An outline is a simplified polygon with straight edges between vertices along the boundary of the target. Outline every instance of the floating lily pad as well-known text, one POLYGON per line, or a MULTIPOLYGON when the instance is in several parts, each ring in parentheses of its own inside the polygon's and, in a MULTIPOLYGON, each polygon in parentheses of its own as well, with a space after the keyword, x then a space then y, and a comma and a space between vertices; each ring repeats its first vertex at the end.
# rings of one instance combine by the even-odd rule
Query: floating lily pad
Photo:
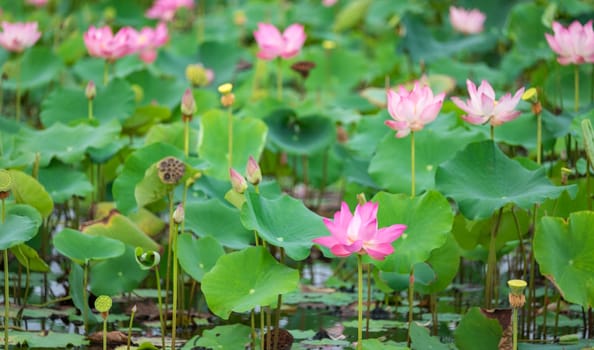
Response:
POLYGON ((246 203, 241 210, 241 220, 245 227, 251 230, 256 230, 261 238, 273 245, 284 248, 287 256, 297 261, 305 259, 309 256, 310 250, 313 244, 312 239, 330 235, 321 217, 306 208, 302 202, 286 195, 272 199, 266 198, 250 190, 246 194, 246 203))
POLYGON ((48 349, 53 348, 53 349, 84 346, 89 344, 89 342, 84 335, 72 333, 43 332, 35 331, 36 332, 9 331, 9 344, 25 346, 28 348, 43 348, 48 349))
MULTIPOLYGON (((88 100, 85 94, 85 88, 81 87, 77 89, 69 88, 60 88, 51 93, 42 103, 41 119, 43 124, 48 127, 58 122, 67 124, 78 121, 88 120, 88 100), (63 107, 68 105, 68 109, 63 107)), ((96 82, 97 86, 97 94, 93 101, 93 117, 100 122, 105 122, 115 119, 122 121, 133 113, 134 109, 134 93, 129 83, 124 80, 117 79, 110 82, 106 87, 96 82)))
POLYGON ((35 153, 39 152, 41 156, 39 166, 46 167, 52 158, 56 158, 68 164, 72 164, 80 162, 85 158, 85 154, 90 147, 100 148, 114 142, 119 136, 121 127, 118 122, 114 121, 97 126, 92 126, 84 124, 79 124, 75 126, 67 126, 58 122, 46 129, 42 130, 31 130, 23 129, 18 138, 18 144, 23 150, 35 153))
POLYGON ((55 235, 53 239, 53 243, 55 247, 60 253, 81 265, 93 260, 102 260, 117 257, 125 253, 125 245, 120 241, 111 238, 100 236, 92 236, 76 230, 66 228, 55 235))
POLYGON ((219 242, 211 236, 207 236, 196 240, 190 233, 183 233, 177 237, 177 247, 179 263, 183 270, 198 282, 202 282, 203 275, 211 270, 219 258, 226 253, 219 242))
POLYGON ((250 327, 240 324, 235 324, 233 325, 226 325, 220 326, 204 331, 202 336, 196 336, 186 342, 180 350, 190 350, 198 348, 209 348, 223 350, 230 350, 243 349, 250 340, 250 327))
POLYGON ((407 228, 402 236, 393 243, 395 251, 379 264, 380 268, 385 271, 404 273, 409 273, 411 268, 414 264, 426 261, 433 250, 440 247, 445 243, 453 223, 453 215, 450 204, 441 194, 435 191, 429 191, 419 197, 411 198, 407 195, 398 195, 381 192, 371 199, 379 204, 378 217, 378 227, 384 227, 396 224, 406 224, 407 228), (432 220, 427 220, 428 216, 432 220))
POLYGON ((452 159, 439 166, 435 175, 436 186, 443 194, 454 199, 462 213, 470 219, 486 218, 492 215, 494 211, 509 203, 513 203, 524 209, 529 209, 532 205, 543 202, 546 198, 557 198, 562 192, 567 190, 574 194, 577 186, 555 186, 547 179, 544 167, 534 171, 529 170, 506 156, 493 141, 483 141, 469 145, 452 159))
POLYGON ((249 311, 258 306, 268 306, 276 303, 278 294, 284 294, 297 288, 299 280, 299 272, 279 263, 264 247, 252 247, 228 254, 221 257, 210 271, 203 276, 202 289, 209 307, 213 313, 224 319, 228 319, 232 311, 241 313, 249 311))
POLYGON ((594 213, 586 211, 570 213, 568 222, 561 218, 551 217, 543 217, 537 227, 534 239, 534 254, 543 274, 549 278, 557 287, 567 301, 581 305, 585 308, 594 306, 594 262, 592 258, 592 252, 594 248, 594 237, 591 233, 591 229, 594 225, 594 213))
POLYGON ((269 128, 270 136, 271 141, 281 149, 289 153, 294 154, 305 155, 318 152, 327 147, 336 139, 336 133, 334 123, 328 118, 319 115, 303 116, 297 116, 295 111, 287 109, 281 109, 273 112, 264 119, 269 128))
MULTIPOLYGON (((206 174, 219 179, 229 179, 228 148, 228 113, 220 110, 211 110, 202 116, 200 120, 198 152, 203 159, 208 162, 210 167, 206 170, 206 174)), ((268 128, 261 120, 249 117, 241 118, 234 117, 233 122, 232 166, 241 173, 245 173, 246 164, 250 155, 257 159, 259 159, 265 145, 268 128)))

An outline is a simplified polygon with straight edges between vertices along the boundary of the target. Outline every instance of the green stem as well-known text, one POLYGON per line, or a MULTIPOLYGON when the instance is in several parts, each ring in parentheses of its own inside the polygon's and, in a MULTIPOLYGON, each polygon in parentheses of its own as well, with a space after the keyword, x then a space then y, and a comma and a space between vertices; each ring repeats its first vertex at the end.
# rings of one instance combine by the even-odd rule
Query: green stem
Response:
MULTIPOLYGON (((128 335, 127 340, 127 350, 130 350, 131 339, 131 335, 133 323, 134 318, 135 314, 135 307, 133 307, 129 323, 128 335)), ((160 309, 159 310, 160 312, 160 309)))
POLYGON ((89 121, 92 121, 94 119, 93 110, 93 99, 88 99, 88 117, 89 121))
POLYGON ((107 318, 106 316, 103 320, 103 350, 107 350, 107 318))
POLYGON ((169 211, 169 219, 170 217, 168 235, 169 233, 168 242, 168 249, 166 269, 165 284, 165 313, 163 314, 167 315, 168 313, 169 302, 170 280, 171 279, 170 275, 172 259, 172 253, 173 227, 174 221, 173 223, 174 202, 173 204, 174 198, 173 189, 170 189, 168 193, 169 211))
POLYGON ((160 279, 159 266, 155 266, 155 274, 158 296, 157 294, 159 309, 159 316, 161 328, 161 335, 162 349, 165 349, 165 340, 166 326, 163 313, 163 306, 161 293, 161 289, 160 285, 161 283, 160 279))
POLYGON ((107 86, 109 79, 109 74, 110 64, 109 60, 105 60, 104 67, 104 73, 103 80, 104 86, 107 86))
POLYGON ((415 188, 415 140, 414 135, 415 135, 414 131, 411 131, 411 197, 414 198, 416 193, 415 188))
POLYGON ((88 318, 87 311, 88 307, 87 290, 86 291, 88 280, 88 261, 85 261, 83 268, 83 306, 82 304, 83 312, 83 319, 85 334, 88 334, 88 318))
POLYGON ((371 306, 371 264, 367 264, 367 296, 366 317, 366 331, 365 335, 366 339, 369 338, 369 331, 371 312, 370 308, 371 306))
POLYGON ((20 75, 20 57, 18 57, 16 63, 15 67, 16 73, 15 71, 16 89, 16 104, 15 106, 16 110, 15 112, 16 116, 16 122, 20 121, 21 109, 21 96, 20 75))
POLYGON ((492 125, 490 125, 490 137, 491 141, 494 141, 494 126, 492 125))
POLYGON ((363 316, 363 291, 362 264, 363 266, 362 259, 362 255, 357 253, 358 273, 358 319, 357 346, 357 350, 362 350, 362 328, 363 320, 362 322, 363 316))
POLYGON ((282 59, 278 57, 277 62, 277 98, 282 101, 283 95, 282 76, 282 59))
POLYGON ((414 293, 414 266, 411 270, 409 277, 408 300, 408 322, 407 341, 407 345, 409 349, 411 346, 411 339, 410 334, 411 326, 413 322, 413 315, 414 293))
POLYGON ((251 336, 251 342, 250 349, 255 349, 256 343, 256 337, 257 337, 255 329, 255 314, 254 309, 252 309, 250 315, 251 336))
POLYGON ((184 118, 184 153, 187 158, 189 155, 189 129, 190 131, 189 122, 189 118, 184 118))
POLYGON ((518 340, 518 309, 514 307, 512 310, 512 324, 513 340, 513 345, 512 350, 517 350, 518 340))
MULTIPOLYGON (((4 338, 5 350, 8 350, 8 334, 9 312, 10 305, 9 300, 9 283, 8 272, 9 274, 8 267, 8 251, 6 248, 3 252, 4 258, 3 256, 4 270, 4 302, 5 306, 4 321, 4 338)), ((2 218, 3 218, 2 222, 4 223, 4 199, 3 202, 3 213, 2 218)))
POLYGON ((232 168, 233 164, 233 120, 232 107, 229 107, 228 112, 228 168, 232 168))
POLYGON ((503 211, 503 207, 501 207, 497 216, 496 222, 491 231, 491 235, 489 245, 489 250, 488 255, 486 279, 485 292, 485 308, 491 308, 492 304, 492 299, 494 294, 494 290, 496 270, 496 238, 499 228, 502 216, 503 211))
POLYGON ((538 113, 537 116, 537 164, 541 165, 542 159, 542 118, 541 113, 538 113))
MULTIPOLYGON (((174 224, 175 230, 173 233, 173 238, 172 242, 173 246, 173 276, 172 280, 173 284, 172 298, 173 296, 172 305, 172 325, 171 344, 171 348, 175 349, 176 330, 177 322, 177 309, 178 287, 178 271, 177 248, 177 224, 174 224)), ((171 224, 173 224, 173 219, 171 219, 171 224)))
POLYGON ((574 111, 578 113, 579 107, 579 66, 576 64, 574 67, 574 111))
POLYGON ((266 349, 265 348, 265 330, 264 311, 263 307, 260 307, 260 339, 261 345, 260 343, 261 349, 262 350, 266 349))
MULTIPOLYGON (((273 349, 277 349, 278 347, 279 336, 280 332, 279 333, 281 315, 282 299, 282 294, 278 294, 277 299, 277 303, 274 332, 273 345, 273 349)), ((284 264, 284 260, 285 255, 284 250, 281 246, 280 251, 280 256, 279 263, 284 264)))

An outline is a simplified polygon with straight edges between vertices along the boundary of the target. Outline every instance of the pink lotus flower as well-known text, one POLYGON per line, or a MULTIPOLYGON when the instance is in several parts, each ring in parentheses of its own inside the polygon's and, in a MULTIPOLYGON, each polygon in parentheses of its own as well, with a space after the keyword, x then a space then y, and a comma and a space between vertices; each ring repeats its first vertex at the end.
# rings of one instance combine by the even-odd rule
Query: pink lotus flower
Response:
POLYGON ((437 116, 442 106, 445 95, 445 93, 441 93, 435 96, 430 88, 426 85, 420 86, 419 82, 415 82, 414 89, 410 92, 400 85, 397 92, 390 89, 387 92, 387 104, 389 113, 394 120, 385 121, 385 125, 397 131, 396 137, 401 138, 406 136, 412 131, 419 131, 428 123, 432 122, 437 116))
POLYGON ((592 19, 583 26, 576 20, 566 28, 557 22, 553 22, 552 27, 555 35, 545 34, 546 40, 553 51, 560 56, 556 59, 560 64, 565 65, 571 64, 594 63, 594 31, 592 27, 592 19))
POLYGON ((35 44, 41 36, 41 34, 38 30, 38 24, 35 22, 15 22, 17 23, 2 22, 2 28, 3 30, 0 34, 0 45, 9 51, 17 52, 21 52, 25 49, 35 44))
POLYGON ((323 6, 328 7, 330 7, 336 4, 338 0, 323 0, 322 2, 323 6))
POLYGON ((401 236, 406 228, 407 225, 397 224, 384 228, 378 229, 377 219, 378 203, 367 202, 363 205, 357 205, 353 216, 347 204, 343 202, 340 210, 335 213, 333 221, 324 217, 324 223, 332 235, 314 239, 313 242, 328 247, 333 254, 340 257, 345 257, 354 253, 363 254, 368 254, 373 258, 377 260, 382 260, 394 251, 392 242, 401 236))
POLYGON ((84 42, 90 55, 94 57, 98 57, 113 61, 122 57, 136 52, 137 46, 137 38, 138 34, 136 30, 130 27, 121 28, 114 36, 110 27, 106 26, 99 28, 91 26, 83 36, 84 42))
POLYGON ((182 8, 186 8, 191 9, 194 7, 194 0, 155 0, 151 8, 149 8, 145 14, 148 18, 158 19, 162 21, 168 22, 172 20, 174 16, 178 9, 182 8))
POLYGON ((164 22, 160 22, 155 28, 145 27, 141 29, 136 38, 137 42, 136 44, 140 59, 147 64, 154 62, 157 56, 157 51, 156 49, 166 44, 169 38, 167 26, 164 22))
POLYGON ((519 102, 524 91, 523 87, 516 91, 513 98, 509 92, 503 96, 498 100, 495 99, 495 94, 493 88, 487 81, 483 80, 478 89, 472 81, 467 80, 467 86, 470 98, 464 103, 460 98, 456 97, 451 98, 456 105, 467 113, 461 118, 472 124, 484 124, 488 122, 493 126, 497 126, 514 119, 518 117, 520 112, 514 110, 519 102))
POLYGON ((44 6, 47 5, 48 0, 27 0, 27 3, 34 6, 39 8, 44 6))
POLYGON ((483 31, 483 25, 486 18, 485 14, 480 11, 476 9, 468 10, 462 8, 451 6, 449 9, 449 14, 450 22, 453 28, 457 31, 464 34, 477 34, 483 31))
POLYGON ((279 30, 273 25, 265 23, 258 23, 258 29, 253 33, 260 50, 257 55, 260 58, 266 60, 270 60, 279 56, 286 59, 294 56, 298 54, 306 39, 306 35, 303 26, 299 24, 293 24, 286 28, 282 35, 279 30))

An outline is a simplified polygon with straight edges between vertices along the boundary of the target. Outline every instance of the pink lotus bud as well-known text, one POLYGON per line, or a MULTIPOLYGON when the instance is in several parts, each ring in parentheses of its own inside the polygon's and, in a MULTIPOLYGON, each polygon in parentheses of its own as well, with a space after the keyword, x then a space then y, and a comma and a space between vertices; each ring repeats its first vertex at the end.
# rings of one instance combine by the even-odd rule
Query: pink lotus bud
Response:
POLYGON ((189 117, 191 117, 195 113, 197 109, 195 100, 191 89, 189 87, 185 92, 182 98, 181 105, 181 110, 183 115, 189 117))
POLYGON ((92 80, 88 82, 88 83, 85 90, 85 94, 87 98, 87 99, 92 100, 95 98, 96 94, 96 87, 95 83, 92 80))
POLYGON ((231 182, 233 188, 237 193, 242 194, 244 193, 248 186, 246 181, 245 178, 234 169, 232 168, 229 169, 231 182))
POLYGON ((254 156, 249 156, 249 157, 246 169, 247 173, 247 179, 250 183, 254 185, 258 185, 261 181, 262 179, 262 175, 261 170, 257 162, 253 157, 254 156))
POLYGON ((177 224, 179 225, 180 224, 184 221, 185 217, 185 213, 184 208, 181 203, 176 207, 176 208, 173 213, 173 221, 177 224))

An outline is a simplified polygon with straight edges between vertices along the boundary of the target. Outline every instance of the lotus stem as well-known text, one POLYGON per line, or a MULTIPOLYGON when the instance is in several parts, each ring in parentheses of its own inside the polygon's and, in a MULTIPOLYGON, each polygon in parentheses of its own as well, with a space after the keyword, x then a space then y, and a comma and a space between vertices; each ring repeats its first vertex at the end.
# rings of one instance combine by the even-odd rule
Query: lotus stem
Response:
MULTIPOLYGON (((5 350, 9 350, 8 341, 8 334, 9 312, 10 305, 9 300, 9 281, 8 272, 9 274, 8 267, 8 251, 6 248, 3 252, 4 274, 4 302, 5 306, 4 319, 4 338, 5 350)), ((3 204, 2 212, 3 224, 4 222, 4 200, 2 200, 3 204)))
POLYGON ((492 304, 492 299, 494 295, 494 288, 496 273, 496 238, 499 228, 502 216, 503 210, 503 206, 499 210, 497 217, 496 222, 491 231, 491 235, 490 239, 487 266, 486 280, 485 291, 485 308, 491 308, 492 304))
POLYGON ((82 307, 84 328, 86 335, 88 332, 88 318, 87 311, 88 307, 87 292, 86 287, 87 289, 88 275, 88 261, 85 261, 83 268, 83 303, 82 307))
POLYGON ((579 78, 580 74, 579 71, 579 67, 576 63, 576 65, 574 65, 574 111, 577 113, 579 110, 579 78))
POLYGON ((15 66, 16 94, 16 98, 15 113, 16 121, 18 122, 20 121, 21 109, 21 94, 20 73, 21 75, 20 68, 21 63, 20 61, 20 57, 18 57, 15 66))
POLYGON ((109 60, 105 60, 104 66, 104 70, 103 79, 104 86, 107 86, 109 80, 109 76, 110 64, 109 60))
POLYGON ((159 315, 161 330, 161 335, 162 349, 165 349, 165 340, 166 326, 163 313, 163 307, 160 283, 161 285, 160 278, 159 267, 158 265, 154 267, 155 269, 155 275, 157 287, 157 296, 159 308, 159 315))
POLYGON ((266 349, 265 348, 265 329, 264 310, 262 306, 260 308, 260 339, 261 345, 260 343, 261 349, 262 350, 266 349))
POLYGON ((175 229, 173 233, 172 245, 173 245, 173 275, 172 282, 173 280, 173 285, 172 298, 173 296, 172 305, 172 325, 171 346, 174 350, 175 348, 176 331, 177 321, 178 281, 178 270, 177 249, 177 245, 178 225, 171 220, 170 224, 173 224, 175 229))
POLYGON ((527 284, 524 280, 513 279, 508 281, 507 283, 510 288, 510 291, 508 295, 510 305, 512 308, 512 349, 517 350, 518 342, 518 309, 523 307, 525 303, 524 289, 526 288, 527 284))
POLYGON ((189 123, 189 118, 184 118, 184 153, 187 158, 189 155, 189 129, 190 131, 189 123))
POLYGON ((93 110, 93 99, 88 99, 88 117, 89 121, 92 121, 94 119, 93 110))
POLYGON ((253 308, 250 313, 250 318, 251 336, 251 340, 250 349, 255 349, 256 343, 256 339, 257 337, 255 329, 255 312, 253 308))
POLYGON ((282 59, 278 57, 277 62, 277 97, 280 101, 281 100, 283 99, 283 95, 282 68, 282 59))
MULTIPOLYGON (((278 347, 279 333, 281 314, 282 298, 282 294, 278 294, 277 299, 276 317, 275 319, 273 345, 273 349, 277 349, 278 347)), ((285 255, 284 252, 284 248, 280 247, 280 263, 284 265, 284 259, 285 255)))
POLYGON ((369 339, 369 330, 371 313, 370 309, 371 305, 371 264, 367 264, 367 292, 366 323, 366 330, 365 337, 369 339))
POLYGON ((166 289, 165 298, 165 315, 167 315, 168 308, 169 302, 170 280, 170 275, 172 259, 172 245, 174 225, 173 217, 174 207, 174 198, 173 189, 170 189, 168 193, 169 211, 169 225, 168 249, 166 269, 165 284, 165 291, 166 289))
POLYGON ((494 138, 494 126, 492 125, 490 125, 490 137, 491 141, 495 142, 493 141, 495 141, 494 138))
POLYGON ((408 300, 408 322, 407 341, 407 345, 409 349, 411 346, 411 339, 410 334, 411 326, 413 322, 413 314, 414 292, 414 267, 411 267, 411 271, 409 277, 408 300))
POLYGON ((536 118, 537 116, 537 164, 541 165, 542 161, 542 118, 541 113, 537 113, 536 118))
POLYGON ((357 350, 363 350, 362 343, 363 338, 362 335, 362 331, 363 321, 362 323, 363 315, 363 288, 362 267, 363 263, 361 254, 357 254, 358 276, 358 317, 357 346, 357 350))
POLYGON ((107 317, 104 317, 103 320, 103 350, 107 350, 107 317))
POLYGON ((128 331, 127 344, 127 350, 130 350, 131 341, 131 337, 133 322, 136 311, 136 306, 135 304, 132 308, 131 316, 130 318, 128 331))
POLYGON ((233 164, 233 119, 232 106, 229 106, 228 109, 228 168, 232 168, 233 164))
POLYGON ((512 333, 513 331, 512 340, 512 348, 513 350, 517 350, 518 342, 518 308, 512 308, 512 333))
POLYGON ((411 131, 411 198, 414 198, 416 193, 415 188, 415 139, 414 135, 415 135, 414 131, 411 131))

